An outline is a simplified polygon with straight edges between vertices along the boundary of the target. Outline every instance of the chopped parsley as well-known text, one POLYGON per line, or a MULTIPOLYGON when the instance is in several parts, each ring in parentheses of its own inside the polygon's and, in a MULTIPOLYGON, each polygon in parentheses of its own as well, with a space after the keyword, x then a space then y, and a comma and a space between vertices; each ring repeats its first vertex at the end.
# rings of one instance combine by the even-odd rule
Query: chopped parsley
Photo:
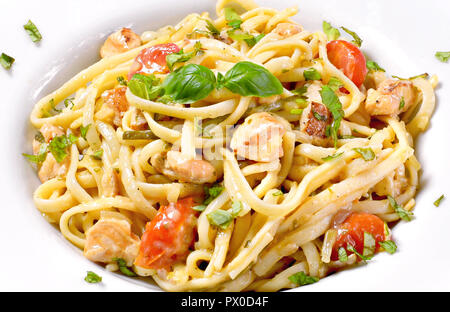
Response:
POLYGON ((196 211, 204 211, 206 209, 206 205, 196 205, 198 206, 194 206, 192 209, 196 211))
POLYGON ((450 58, 450 52, 437 52, 436 51, 435 56, 439 61, 447 63, 450 58))
POLYGON ((31 162, 38 164, 38 165, 44 162, 46 158, 48 150, 47 149, 47 145, 46 143, 42 143, 40 147, 39 153, 36 155, 32 155, 23 153, 22 155, 26 158, 31 162))
POLYGON ((444 198, 444 197, 443 193, 433 204, 437 207, 439 206, 441 202, 444 198))
POLYGON ((342 118, 344 117, 344 112, 342 109, 342 105, 334 91, 328 86, 324 85, 321 90, 320 93, 322 100, 323 104, 329 109, 332 114, 333 118, 333 122, 328 129, 327 133, 333 138, 335 147, 337 146, 338 132, 342 118))
POLYGON ((42 35, 40 33, 38 29, 35 25, 30 19, 27 24, 23 25, 23 27, 27 32, 33 42, 38 42, 42 39, 42 35))
POLYGON ((343 154, 343 152, 339 153, 338 153, 331 155, 330 155, 326 157, 322 158, 322 160, 326 161, 324 162, 332 160, 337 158, 343 154))
POLYGON ((348 33, 350 35, 355 39, 351 41, 353 43, 359 47, 361 47, 362 41, 362 40, 355 32, 350 30, 347 28, 342 26, 341 29, 348 33))
POLYGON ((194 50, 190 52, 186 53, 182 49, 178 52, 167 55, 166 58, 167 65, 172 72, 173 69, 175 64, 180 63, 186 62, 189 60, 193 57, 202 53, 202 49, 200 41, 196 41, 194 45, 194 50))
POLYGON ((9 70, 14 62, 15 60, 14 58, 4 53, 2 53, 0 57, 0 63, 5 69, 9 70))
POLYGON ((348 244, 347 245, 347 250, 353 252, 355 254, 364 261, 366 261, 372 259, 373 256, 360 254, 352 245, 348 244))
POLYGON ((243 22, 241 18, 236 12, 233 8, 225 8, 225 18, 227 22, 228 26, 232 27, 234 29, 240 29, 240 26, 242 23, 243 22))
POLYGON ((344 263, 348 261, 348 257, 347 252, 344 247, 340 247, 338 250, 338 255, 339 261, 344 263))
POLYGON ((369 60, 367 60, 366 63, 366 67, 371 71, 380 71, 385 72, 385 70, 379 66, 376 62, 369 60))
POLYGON ((283 195, 283 192, 279 190, 276 191, 271 194, 274 196, 279 196, 283 195))
POLYGON ((304 75, 305 80, 320 80, 321 78, 321 74, 314 68, 309 68, 303 72, 303 77, 304 75))
POLYGON ((338 90, 343 86, 342 82, 337 78, 335 77, 331 77, 328 82, 328 85, 332 90, 336 92, 338 90))
POLYGON ((303 109, 291 109, 290 112, 290 114, 299 115, 301 115, 303 113, 303 109))
POLYGON ((225 230, 237 216, 242 209, 242 203, 239 201, 233 201, 231 209, 227 210, 218 209, 208 214, 207 217, 208 220, 211 225, 221 228, 221 229, 225 230))
POLYGON ((125 275, 130 277, 134 277, 137 276, 134 272, 127 267, 126 262, 124 259, 120 258, 113 258, 112 261, 115 261, 119 267, 119 270, 125 275))
POLYGON ((117 80, 120 85, 127 86, 127 84, 128 84, 126 80, 123 76, 119 76, 118 78, 117 76, 117 80))
POLYGON ((340 33, 338 29, 331 26, 331 24, 325 21, 323 21, 322 25, 323 31, 327 36, 328 40, 331 41, 335 40, 340 37, 340 33))
POLYGON ((87 271, 87 274, 84 280, 89 283, 98 283, 102 281, 102 277, 91 271, 87 271))
POLYGON ((394 254, 396 252, 397 248, 396 243, 390 240, 386 240, 388 241, 380 242, 379 241, 379 245, 386 251, 391 254, 394 254))
POLYGON ((102 160, 103 153, 103 149, 100 149, 96 151, 91 155, 90 155, 93 159, 98 160, 102 160))
POLYGON ((411 217, 413 214, 412 212, 405 210, 402 206, 398 204, 392 196, 388 195, 388 198, 390 206, 391 206, 400 218, 406 221, 411 221, 411 217))
POLYGON ((302 271, 289 276, 288 278, 291 282, 299 286, 302 286, 315 283, 319 281, 319 278, 307 275, 302 271))
POLYGON ((399 106, 399 110, 401 110, 405 105, 405 101, 403 96, 402 96, 399 106))
POLYGON ((224 187, 219 185, 215 185, 211 187, 204 186, 204 194, 208 196, 204 202, 204 203, 202 204, 207 205, 210 203, 217 197, 221 194, 224 189, 224 187))
POLYGON ((86 135, 91 125, 92 124, 89 124, 85 126, 81 125, 80 128, 80 132, 81 136, 85 141, 86 139, 86 135))
POLYGON ((55 158, 58 163, 62 162, 66 157, 68 155, 67 150, 67 148, 77 141, 78 138, 72 134, 67 135, 69 136, 64 135, 58 136, 52 139, 48 145, 48 149, 52 154, 55 158))
POLYGON ((376 247, 376 242, 372 234, 365 232, 364 233, 364 239, 363 256, 368 257, 369 255, 369 257, 374 255, 376 247))
POLYGON ((362 156, 365 161, 369 161, 374 159, 375 158, 375 154, 371 148, 353 148, 353 150, 362 156))

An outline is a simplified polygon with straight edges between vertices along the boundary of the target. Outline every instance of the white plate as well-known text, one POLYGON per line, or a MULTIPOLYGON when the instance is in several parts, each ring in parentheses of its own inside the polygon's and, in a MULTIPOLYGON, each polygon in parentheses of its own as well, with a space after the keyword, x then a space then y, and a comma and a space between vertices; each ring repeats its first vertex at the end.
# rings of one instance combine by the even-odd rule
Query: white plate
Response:
MULTIPOLYGON (((32 193, 39 183, 35 173, 20 154, 30 151, 33 132, 28 121, 29 113, 38 98, 52 91, 78 72, 97 60, 98 50, 106 35, 119 27, 128 26, 139 32, 177 22, 191 12, 214 11, 215 0, 182 1, 178 0, 153 1, 143 0, 124 1, 120 0, 97 1, 87 0, 53 1, 49 0, 31 1, 2 1, 0 14, 1 44, 0 51, 17 58, 10 72, 0 69, 0 140, 3 150, 0 154, 0 193, 2 201, 0 219, 0 245, 3 264, 0 268, 0 290, 55 291, 145 291, 158 289, 153 286, 109 272, 84 258, 79 250, 64 239, 57 229, 49 225, 39 213, 32 201, 32 193), (35 23, 43 35, 43 41, 34 45, 22 28, 29 18, 35 23), (89 285, 83 280, 87 270, 92 270, 103 276, 103 284, 89 285)), ((417 155, 423 167, 414 220, 408 223, 400 222, 394 229, 393 233, 399 251, 392 256, 385 253, 378 255, 366 265, 330 276, 313 285, 297 289, 301 291, 385 291, 450 291, 450 273, 448 240, 450 236, 450 190, 448 178, 449 171, 450 97, 450 64, 441 63, 434 58, 435 51, 450 51, 449 20, 450 2, 444 1, 379 0, 373 1, 347 0, 317 1, 312 0, 256 0, 259 4, 281 9, 294 5, 300 5, 300 13, 295 18, 308 30, 318 30, 324 19, 336 25, 343 25, 357 32, 363 39, 363 50, 391 74, 407 77, 426 72, 438 75, 442 82, 436 91, 438 102, 429 130, 417 142, 417 155), (433 203, 442 193, 448 196, 437 209, 433 203)))

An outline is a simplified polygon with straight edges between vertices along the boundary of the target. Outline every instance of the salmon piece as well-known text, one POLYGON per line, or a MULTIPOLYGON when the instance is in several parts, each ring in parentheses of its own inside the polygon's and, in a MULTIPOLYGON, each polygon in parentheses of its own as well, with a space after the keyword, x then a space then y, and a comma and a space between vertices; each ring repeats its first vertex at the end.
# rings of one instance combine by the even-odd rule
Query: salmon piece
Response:
POLYGON ((239 126, 233 135, 230 146, 238 156, 255 161, 270 162, 282 157, 283 157, 282 138, 286 131, 284 125, 272 115, 266 112, 262 112, 252 114, 245 119, 244 123, 239 126))
POLYGON ((138 254, 140 245, 140 238, 131 232, 131 226, 128 221, 114 218, 109 218, 100 220, 86 232, 86 242, 83 253, 85 257, 92 261, 98 262, 109 263, 113 262, 113 258, 120 258, 124 259, 128 267, 132 265, 138 254))
POLYGON ((124 113, 128 110, 129 106, 128 102, 125 95, 127 87, 121 87, 105 91, 102 95, 106 107, 112 109, 114 112, 113 124, 118 127, 121 126, 124 113))
POLYGON ((306 109, 309 109, 309 112, 303 113, 301 122, 303 129, 303 131, 310 135, 322 138, 326 138, 326 130, 327 126, 331 125, 332 121, 332 114, 325 105, 316 102, 312 102, 310 106, 306 109))
POLYGON ((277 34, 282 37, 285 38, 292 36, 301 32, 304 29, 299 25, 291 23, 279 23, 272 31, 272 32, 277 34))
POLYGON ((380 115, 397 115, 406 111, 414 105, 416 98, 416 93, 413 85, 411 81, 394 79, 387 79, 380 83, 380 84, 376 90, 372 89, 368 89, 367 99, 365 105, 366 110, 371 116, 380 115))
POLYGON ((110 35, 106 40, 100 50, 100 54, 102 58, 103 58, 119 54, 140 46, 141 45, 141 41, 140 37, 129 28, 123 28, 118 31, 110 35))

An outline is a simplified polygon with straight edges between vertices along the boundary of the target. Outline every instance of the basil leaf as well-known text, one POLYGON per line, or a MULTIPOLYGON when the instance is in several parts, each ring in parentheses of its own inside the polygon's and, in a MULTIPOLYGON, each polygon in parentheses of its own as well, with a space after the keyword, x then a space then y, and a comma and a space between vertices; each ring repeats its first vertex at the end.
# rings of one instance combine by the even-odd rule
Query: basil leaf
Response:
POLYGON ((45 139, 43 135, 40 131, 37 131, 37 132, 34 138, 35 138, 35 140, 41 143, 45 143, 45 139))
POLYGON ((369 70, 374 71, 380 71, 385 72, 385 70, 379 66, 376 62, 368 60, 366 62, 366 66, 369 70))
POLYGON ((322 158, 323 161, 324 159, 325 163, 327 161, 329 161, 337 158, 343 154, 343 152, 335 154, 322 158))
POLYGON ((119 84, 125 86, 129 85, 128 84, 126 80, 123 76, 120 76, 116 78, 119 84))
POLYGON ((232 39, 237 41, 241 41, 246 40, 253 39, 253 36, 247 32, 244 32, 240 30, 234 29, 227 31, 228 36, 232 39))
POLYGON ((349 34, 355 39, 351 41, 353 43, 359 47, 361 47, 362 41, 362 40, 356 33, 352 31, 347 28, 343 27, 340 28, 342 29, 349 34))
POLYGON ((173 101, 178 103, 189 104, 202 99, 209 95, 215 86, 216 80, 214 73, 211 70, 204 66, 195 64, 189 64, 182 67, 173 72, 166 77, 162 85, 165 92, 164 96, 168 97, 173 101))
POLYGON ((252 47, 262 39, 265 35, 266 34, 262 33, 256 36, 252 36, 252 38, 250 39, 244 39, 244 40, 250 48, 252 47))
POLYGON ((371 148, 353 148, 353 150, 362 156, 365 161, 369 161, 374 159, 375 158, 375 154, 371 148))
POLYGON ((339 261, 344 263, 348 261, 348 257, 347 252, 344 247, 340 247, 338 250, 338 255, 339 261))
POLYGON ((439 206, 441 202, 444 198, 444 195, 441 195, 433 204, 437 207, 439 206))
POLYGON ((2 53, 0 57, 0 63, 6 70, 10 69, 15 60, 13 57, 9 56, 4 53, 2 53))
POLYGON ((367 257, 368 256, 373 256, 375 252, 376 246, 376 242, 372 234, 365 232, 364 233, 364 244, 363 255, 367 257))
POLYGON ((220 228, 224 230, 228 227, 231 222, 232 222, 233 218, 232 214, 228 211, 223 210, 221 209, 217 209, 207 215, 207 218, 210 224, 220 228))
POLYGON ((319 278, 307 275, 302 271, 289 276, 288 278, 291 282, 299 286, 303 286, 309 284, 315 283, 319 281, 319 278))
POLYGON ((201 45, 200 41, 197 41, 194 46, 194 50, 190 52, 186 53, 185 54, 182 48, 179 52, 178 52, 170 54, 166 56, 166 62, 171 72, 173 70, 173 66, 177 63, 181 63, 186 62, 192 58, 200 53, 201 53, 201 45))
POLYGON ((125 140, 153 140, 159 138, 150 130, 144 130, 140 131, 127 131, 123 132, 122 139, 125 140))
POLYGON ((127 267, 126 262, 124 259, 120 258, 113 258, 112 261, 115 261, 119 267, 119 269, 122 273, 126 275, 126 276, 133 277, 137 276, 134 272, 127 267))
POLYGON ((52 154, 55 158, 58 163, 62 162, 66 157, 68 154, 66 150, 70 146, 79 139, 72 134, 69 134, 69 136, 64 135, 58 136, 52 139, 48 145, 48 149, 52 154))
POLYGON ((239 94, 243 96, 249 96, 266 97, 283 93, 283 87, 280 81, 264 67, 248 61, 243 61, 236 64, 227 72, 225 76, 218 75, 218 82, 219 88, 223 86, 230 90, 231 92, 239 94))
POLYGON ((332 114, 333 118, 333 122, 329 128, 329 132, 334 141, 334 145, 337 145, 338 136, 338 132, 342 118, 344 117, 344 112, 342 109, 342 105, 334 91, 328 86, 324 85, 321 90, 320 93, 323 103, 328 109, 332 114))
POLYGON ((439 61, 447 63, 450 58, 450 52, 437 52, 436 51, 435 56, 439 61))
POLYGON ((388 240, 389 241, 379 242, 379 245, 386 251, 391 254, 394 254, 396 252, 397 248, 397 247, 394 241, 388 240))
POLYGON ((30 20, 29 20, 27 24, 23 25, 23 27, 27 32, 33 42, 39 42, 42 38, 42 36, 37 28, 34 23, 30 20))
POLYGON ((89 124, 85 126, 81 125, 80 128, 80 134, 83 139, 86 140, 86 135, 88 131, 90 126, 92 125, 90 124, 89 124))
POLYGON ((241 18, 236 12, 233 8, 225 8, 225 18, 226 20, 228 25, 234 29, 239 29, 243 21, 242 22, 241 18))
POLYGON ((320 80, 321 78, 321 74, 314 68, 309 68, 303 72, 303 77, 304 75, 305 80, 320 80))
POLYGON ((89 283, 98 283, 102 281, 102 277, 91 271, 87 271, 87 274, 84 280, 89 283))
POLYGON ((162 90, 161 86, 159 84, 159 79, 156 79, 154 75, 135 74, 132 78, 128 83, 128 87, 133 94, 141 98, 148 100, 153 100, 157 98, 161 94, 162 90))
POLYGON ((388 195, 389 204, 399 216, 402 219, 406 221, 411 221, 411 217, 413 214, 412 212, 405 210, 402 206, 398 204, 392 196, 388 195))
POLYGON ((372 259, 372 256, 366 256, 359 253, 352 245, 348 244, 347 245, 347 250, 353 252, 355 254, 364 261, 366 261, 372 259))
POLYGON ((207 29, 209 30, 213 37, 216 36, 217 36, 221 33, 220 32, 211 21, 207 19, 203 19, 207 24, 207 29))
POLYGON ((324 20, 322 24, 323 32, 326 34, 329 41, 335 40, 340 37, 340 33, 338 29, 331 26, 331 24, 325 21, 324 20))

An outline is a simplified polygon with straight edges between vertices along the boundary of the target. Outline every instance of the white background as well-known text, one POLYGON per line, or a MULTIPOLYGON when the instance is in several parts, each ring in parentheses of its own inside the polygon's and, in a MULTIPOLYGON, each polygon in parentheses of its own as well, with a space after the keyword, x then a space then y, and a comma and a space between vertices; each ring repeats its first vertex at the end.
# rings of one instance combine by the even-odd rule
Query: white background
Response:
MULTIPOLYGON (((176 23, 188 13, 208 10, 214 15, 214 0, 191 1, 167 0, 49 1, 20 1, 0 0, 0 51, 14 57, 16 61, 9 72, 0 67, 0 199, 0 254, 2 261, 0 268, 0 290, 45 291, 146 291, 157 289, 145 283, 107 272, 101 267, 84 259, 80 251, 64 239, 56 228, 52 227, 40 216, 31 199, 32 193, 39 183, 35 173, 21 155, 22 151, 30 153, 33 133, 28 121, 29 114, 36 100, 55 89, 72 76, 98 59, 98 50, 106 35, 123 26, 131 27, 138 32, 176 23), (44 39, 38 44, 32 42, 22 27, 30 19, 36 24, 44 39), (83 280, 87 270, 92 270, 104 277, 101 284, 88 284, 83 280)), ((417 155, 423 167, 414 220, 408 223, 402 222, 395 227, 393 234, 399 250, 392 256, 385 253, 378 255, 365 266, 335 274, 299 291, 450 291, 449 243, 450 233, 449 149, 450 115, 450 65, 437 61, 434 56, 435 51, 450 51, 450 2, 444 0, 412 1, 306 0, 299 1, 291 0, 256 0, 260 4, 280 9, 298 4, 301 12, 294 18, 309 30, 319 30, 324 19, 335 25, 343 25, 357 32, 363 40, 363 51, 372 59, 376 61, 391 74, 407 77, 426 72, 438 75, 441 82, 437 90, 437 106, 429 131, 417 141, 417 155), (437 209, 433 203, 442 193, 448 196, 437 209)))

